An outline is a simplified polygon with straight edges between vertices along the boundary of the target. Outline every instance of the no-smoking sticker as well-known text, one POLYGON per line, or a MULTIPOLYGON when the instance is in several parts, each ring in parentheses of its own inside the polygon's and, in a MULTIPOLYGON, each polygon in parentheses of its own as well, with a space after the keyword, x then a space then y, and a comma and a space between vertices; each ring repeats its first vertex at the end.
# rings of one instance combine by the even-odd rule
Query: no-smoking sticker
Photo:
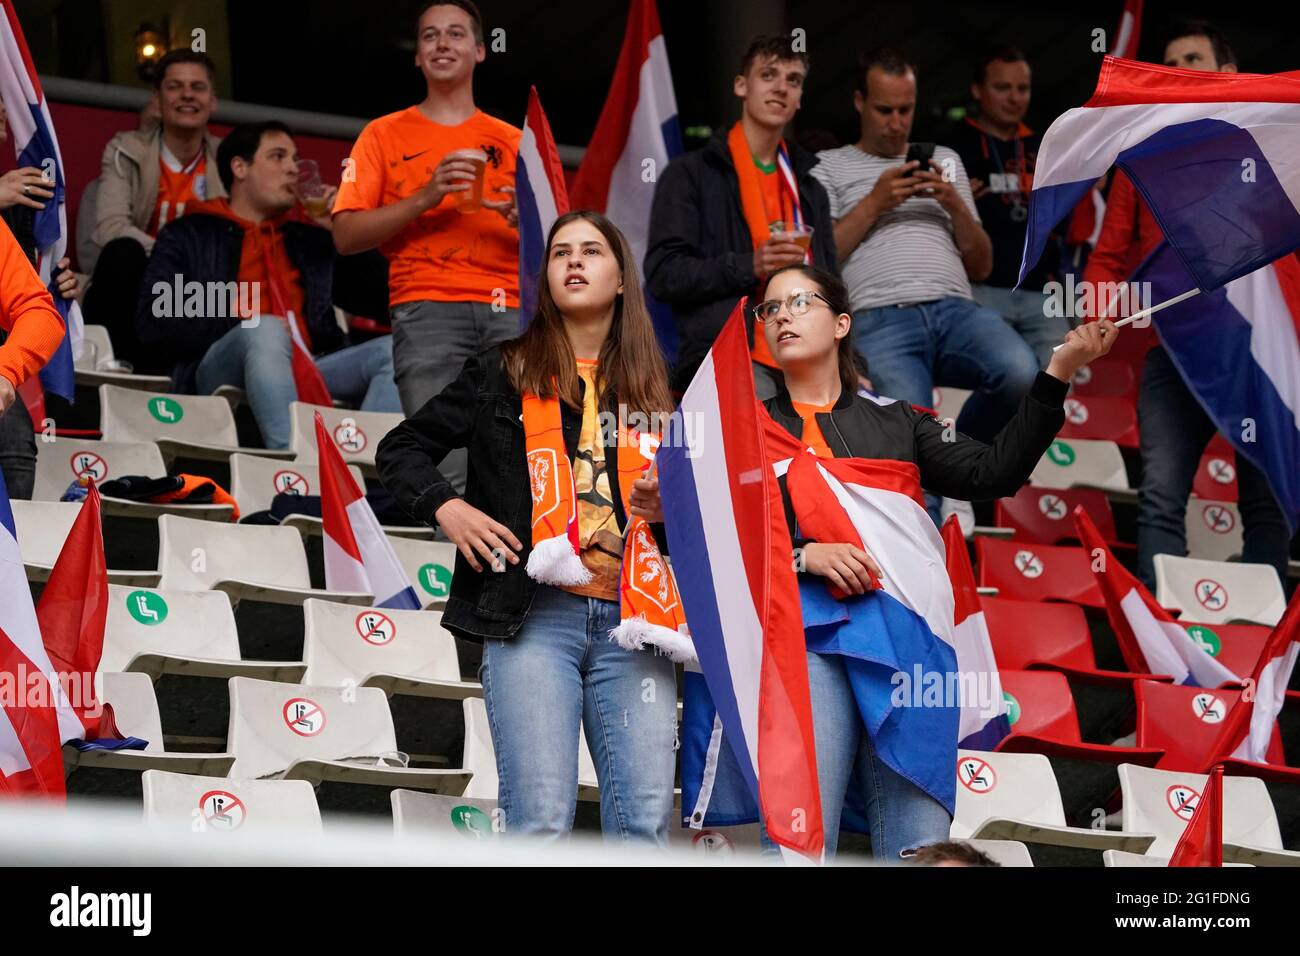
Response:
POLYGON ((1024 577, 1032 579, 1041 576, 1044 570, 1043 561, 1030 550, 1022 550, 1015 553, 1014 562, 1017 569, 1024 577))
POLYGON ((1065 503, 1059 496, 1052 494, 1043 494, 1038 501, 1039 509, 1043 515, 1052 520, 1061 520, 1067 516, 1067 508, 1065 503))
POLYGON ((1194 591, 1197 601, 1208 610, 1217 612, 1225 608, 1228 602, 1228 592, 1222 584, 1212 579, 1201 579, 1196 582, 1194 591))
POLYGON ((1169 808, 1180 818, 1186 821, 1190 820, 1199 802, 1200 794, 1190 786, 1176 784, 1168 788, 1166 797, 1169 808))
POLYGON ((1202 514, 1204 523, 1210 530, 1218 534, 1229 534, 1235 529, 1235 517, 1232 511, 1220 504, 1211 504, 1204 506, 1202 514))
POLYGON ((963 757, 958 759, 958 780, 970 791, 981 794, 990 792, 996 785, 996 774, 992 767, 983 759, 974 757, 963 757))
POLYGON ((212 790, 203 794, 199 802, 199 807, 206 825, 212 829, 233 830, 242 825, 248 815, 243 801, 232 793, 222 790, 212 790))
POLYGON ((1209 460, 1207 469, 1212 479, 1221 484, 1231 484, 1235 479, 1235 466, 1227 460, 1215 457, 1209 460))
POLYGON ((308 698, 295 697, 286 702, 283 709, 283 718, 289 729, 300 736, 311 737, 318 735, 325 727, 325 714, 319 704, 308 698))
POLYGON ((394 622, 383 613, 373 610, 365 610, 358 615, 355 624, 358 633, 362 639, 368 643, 378 646, 390 644, 395 637, 396 628, 394 622))
POLYGON ((360 452, 367 446, 367 438, 364 431, 350 418, 342 421, 333 431, 333 438, 339 449, 352 455, 360 452))
POLYGON ((1210 693, 1201 693, 1193 696, 1192 705, 1193 711, 1200 721, 1210 724, 1216 724, 1222 721, 1226 715, 1226 705, 1222 698, 1210 693))
POLYGON ((1064 406, 1065 415, 1068 422, 1075 425, 1081 425, 1087 422, 1089 416, 1089 412, 1085 404, 1076 399, 1066 399, 1064 406))
POLYGON ((276 494, 284 493, 298 495, 306 495, 311 494, 307 478, 296 471, 285 469, 276 472, 273 478, 274 489, 276 494))
POLYGON ((102 482, 108 473, 108 467, 106 462, 100 455, 90 452, 82 451, 73 454, 70 460, 71 469, 75 478, 88 477, 97 482, 102 482))

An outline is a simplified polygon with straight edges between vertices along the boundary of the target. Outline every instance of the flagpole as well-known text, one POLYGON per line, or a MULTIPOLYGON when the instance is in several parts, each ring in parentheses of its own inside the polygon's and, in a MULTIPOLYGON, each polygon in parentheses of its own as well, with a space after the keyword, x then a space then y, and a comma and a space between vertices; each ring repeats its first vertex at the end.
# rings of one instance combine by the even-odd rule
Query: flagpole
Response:
MULTIPOLYGON (((1117 328, 1131 324, 1137 320, 1148 316, 1193 297, 1202 291, 1198 288, 1194 288, 1179 295, 1135 313, 1121 320, 1114 323, 1117 328)), ((1063 343, 1052 348, 1054 352, 1063 347, 1063 343)))

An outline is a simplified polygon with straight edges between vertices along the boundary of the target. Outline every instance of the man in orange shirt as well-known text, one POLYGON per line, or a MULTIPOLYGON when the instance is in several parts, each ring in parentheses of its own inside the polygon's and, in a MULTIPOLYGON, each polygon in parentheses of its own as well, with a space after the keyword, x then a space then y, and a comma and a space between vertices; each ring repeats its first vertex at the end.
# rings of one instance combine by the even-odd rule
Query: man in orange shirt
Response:
MULTIPOLYGON (((517 217, 513 189, 520 130, 475 108, 471 81, 475 65, 485 59, 481 16, 472 0, 447 0, 427 6, 418 21, 416 62, 426 79, 427 95, 420 104, 370 122, 354 145, 333 210, 335 245, 345 256, 378 247, 388 260, 395 377, 404 413, 411 415, 453 381, 469 356, 519 334, 517 217), (460 206, 471 195, 477 164, 463 155, 469 149, 485 156, 481 205, 460 206)), ((441 467, 458 489, 464 486, 466 463, 464 451, 451 454, 441 467)))

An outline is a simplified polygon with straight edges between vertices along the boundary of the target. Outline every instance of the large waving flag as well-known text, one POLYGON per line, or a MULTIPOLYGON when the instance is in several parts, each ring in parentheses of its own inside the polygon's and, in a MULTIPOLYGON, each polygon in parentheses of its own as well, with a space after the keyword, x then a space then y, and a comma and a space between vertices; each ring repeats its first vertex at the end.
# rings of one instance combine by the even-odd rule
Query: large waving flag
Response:
POLYGON ((538 279, 545 262, 547 234, 557 218, 570 210, 563 170, 556 146, 535 86, 530 88, 528 108, 519 148, 516 169, 516 193, 519 223, 520 325, 526 325, 536 312, 538 279))
POLYGON ((1048 128, 1038 154, 1020 278, 1036 264, 1053 228, 1113 164, 1124 170, 1137 188, 1194 281, 1186 290, 1213 290, 1300 247, 1300 73, 1265 75, 1189 71, 1108 57, 1104 58, 1094 96, 1082 107, 1067 111, 1048 128))
POLYGON ((68 245, 64 167, 50 112, 11 0, 1 0, 5 16, 0 22, 0 93, 6 109, 10 138, 14 145, 19 166, 42 169, 46 174, 55 195, 34 215, 34 230, 37 247, 37 272, 50 291, 57 309, 64 319, 67 333, 55 354, 39 375, 44 388, 72 402, 75 390, 74 356, 80 353, 83 327, 80 309, 75 301, 64 299, 57 290, 53 277, 68 245))
MULTIPOLYGON (((658 175, 683 148, 668 57, 654 0, 631 0, 624 40, 607 98, 576 175, 572 193, 573 208, 599 210, 609 217, 627 237, 639 269, 643 267, 654 191, 658 175)), ((670 311, 647 295, 659 340, 670 362, 676 355, 677 335, 670 311)))
MULTIPOLYGON (((1266 476, 1294 532, 1300 525, 1300 369, 1300 260, 1289 254, 1218 289, 1160 311, 1154 318, 1157 334, 1190 389, 1223 435, 1266 476)), ((1162 243, 1136 270, 1133 280, 1149 283, 1153 301, 1163 301, 1189 288, 1194 280, 1170 244, 1162 243)))
POLYGON ((1080 506, 1074 510, 1075 524, 1082 545, 1093 557, 1093 571, 1105 601, 1107 615, 1126 663, 1132 672, 1172 676, 1176 683, 1206 687, 1239 682, 1240 678, 1204 650, 1172 616, 1158 604, 1150 593, 1112 554, 1086 511, 1080 506))
POLYGON ((335 590, 369 593, 374 595, 374 606, 417 610, 421 607, 416 593, 371 507, 352 476, 326 428, 322 417, 316 412, 315 422, 321 484, 321 503, 324 535, 323 542, 326 587, 335 590))
POLYGON ((697 653, 699 673, 687 673, 686 722, 707 721, 704 745, 693 767, 684 742, 682 812, 696 828, 706 821, 713 770, 729 764, 738 774, 753 806, 760 806, 769 836, 779 845, 816 860, 822 857, 823 835, 804 635, 796 580, 791 568, 792 545, 777 479, 767 454, 744 325, 745 299, 741 299, 687 391, 656 457, 675 573, 697 653), (708 691, 704 704, 694 693, 708 691))

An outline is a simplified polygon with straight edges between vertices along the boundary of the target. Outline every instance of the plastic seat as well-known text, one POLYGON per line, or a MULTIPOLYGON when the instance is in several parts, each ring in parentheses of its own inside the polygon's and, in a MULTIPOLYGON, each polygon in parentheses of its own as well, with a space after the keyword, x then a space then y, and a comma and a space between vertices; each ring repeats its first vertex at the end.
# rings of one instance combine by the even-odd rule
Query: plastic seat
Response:
POLYGON ((1063 601, 1104 608, 1104 600, 1092 570, 1090 554, 1083 548, 1019 543, 979 537, 976 546, 980 586, 997 588, 1000 597, 1032 601, 1063 601))
POLYGON ((1084 439, 1113 441, 1122 448, 1136 449, 1139 445, 1137 416, 1134 402, 1126 396, 1093 396, 1073 395, 1064 400, 1066 420, 1059 434, 1062 440, 1084 439))
POLYGON ((1214 624, 1238 621, 1274 626, 1281 618, 1287 603, 1275 568, 1268 565, 1210 561, 1159 554, 1154 559, 1157 586, 1156 599, 1165 608, 1182 612, 1181 620, 1214 624))
POLYGON ((1136 392, 1136 378, 1132 365, 1127 362, 1113 359, 1109 354, 1081 368, 1071 380, 1071 394, 1078 396, 1133 396, 1136 392))
POLYGON ((322 685, 339 685, 350 680, 368 687, 379 687, 388 695, 399 694, 456 700, 483 694, 478 681, 462 681, 454 637, 440 626, 440 612, 363 608, 313 599, 304 602, 306 683, 322 685))
POLYGON ((1241 558, 1243 546, 1242 523, 1240 513, 1235 503, 1223 501, 1204 501, 1194 497, 1189 500, 1185 521, 1188 556, 1199 559, 1221 561, 1241 558))
MULTIPOLYGON (((1135 682, 1136 710, 1136 744, 1140 747, 1158 748, 1166 752, 1158 765, 1161 769, 1194 772, 1204 768, 1214 756, 1224 721, 1241 696, 1241 690, 1229 688, 1205 688, 1143 680, 1135 682)), ((1284 764, 1280 734, 1275 724, 1267 755, 1270 763, 1284 764)))
POLYGON ((1012 840, 1027 843, 1097 850, 1112 849, 1144 852, 1156 837, 1153 833, 1111 831, 1067 826, 1059 790, 1049 760, 1041 754, 1001 753, 959 750, 957 764, 958 781, 955 812, 949 835, 955 839, 1012 840))
POLYGON ((463 793, 471 773, 460 769, 429 769, 395 766, 384 759, 398 755, 393 722, 385 694, 377 688, 333 687, 278 683, 238 677, 230 679, 229 749, 236 759, 231 774, 254 778, 276 777, 307 780, 315 784, 325 781, 407 788, 453 794, 463 793))
POLYGON ((242 452, 284 459, 292 458, 293 451, 244 448, 239 447, 234 416, 229 403, 223 397, 142 393, 137 390, 104 384, 99 387, 102 437, 107 441, 130 442, 153 441, 168 462, 179 456, 207 460, 225 461, 233 452, 242 452))
POLYGON ((103 325, 85 324, 83 328, 83 341, 88 347, 83 350, 83 354, 75 360, 75 381, 77 385, 96 388, 102 384, 115 384, 123 387, 156 391, 165 390, 171 385, 169 376, 135 374, 121 371, 110 371, 101 367, 106 363, 112 363, 116 358, 108 329, 103 325))
POLYGON ((1053 441, 1030 475, 1030 484, 1053 489, 1077 487, 1096 488, 1109 492, 1111 497, 1136 500, 1136 492, 1130 488, 1124 462, 1118 446, 1114 441, 1059 438, 1053 441))
POLYGON ((1194 478, 1192 492, 1196 497, 1205 500, 1236 502, 1238 498, 1238 488, 1235 449, 1220 435, 1216 434, 1208 444, 1200 459, 1194 478))
POLYGON ((293 682, 300 680, 307 665, 301 662, 279 662, 241 659, 238 634, 229 596, 221 591, 168 591, 110 585, 101 670, 144 673, 155 679, 164 673, 226 679, 234 675, 293 682))
POLYGON ((450 542, 418 540, 390 535, 389 541, 408 579, 412 584, 423 608, 439 608, 444 605, 449 594, 457 550, 450 542))
MULTIPOLYGON (((1107 867, 1152 867, 1167 868, 1169 864, 1169 856, 1156 856, 1132 853, 1115 850, 1107 850, 1103 852, 1103 865, 1107 867)), ((1252 866, 1255 864, 1231 862, 1225 860, 1224 867, 1235 867, 1252 866)))
POLYGON ((399 835, 420 834, 443 836, 454 834, 470 839, 482 840, 493 839, 505 830, 504 819, 495 801, 459 796, 446 796, 401 789, 391 792, 391 798, 395 833, 399 835))
POLYGON ((142 776, 145 822, 151 827, 181 836, 190 833, 216 840, 243 839, 283 835, 286 830, 306 836, 320 833, 323 828, 313 786, 305 780, 263 780, 187 775, 148 770, 142 776))
MULTIPOLYGON (((44 581, 48 579, 82 506, 81 502, 63 502, 11 500, 10 504, 14 518, 16 534, 28 579, 32 581, 44 581)), ((160 575, 157 571, 125 569, 108 569, 107 574, 110 582, 148 587, 157 584, 160 575)))
POLYGON ((1083 742, 1081 737, 1075 704, 1068 682, 1063 674, 1051 671, 1016 671, 999 668, 1003 693, 1010 698, 1011 735, 1003 739, 996 748, 999 752, 1040 753, 1048 756, 1115 764, 1125 762, 1153 766, 1165 755, 1162 749, 1121 747, 1083 742))
MULTIPOLYGON (((1118 770, 1122 797, 1121 821, 1124 829, 1139 829, 1156 834, 1156 841, 1147 849, 1150 855, 1168 857, 1183 834, 1208 780, 1205 774, 1122 765, 1118 770)), ((1223 780, 1223 834, 1225 862, 1297 865, 1300 854, 1284 851, 1276 812, 1263 781, 1254 778, 1225 776, 1223 780)))
POLYGON ((1212 625, 1183 622, 1183 626, 1198 644, 1234 674, 1244 678, 1252 673, 1272 629, 1262 625, 1228 624, 1216 624, 1212 625))
MULTIPOLYGON (((462 702, 465 726, 464 764, 474 775, 464 795, 496 801, 498 794, 498 780, 493 742, 489 726, 485 702, 482 697, 467 697, 462 702)), ((585 732, 579 730, 578 799, 599 800, 599 794, 594 765, 585 738, 585 732)))
POLYGON ((377 475, 375 468, 375 452, 379 442, 391 429, 405 420, 401 413, 367 412, 312 405, 295 401, 290 404, 291 418, 290 446, 297 461, 317 462, 318 456, 313 415, 318 411, 346 463, 358 465, 364 474, 373 477, 377 475))
POLYGON ((102 686, 98 691, 102 702, 112 706, 116 725, 123 734, 143 739, 147 745, 144 750, 97 750, 79 751, 70 745, 63 748, 65 768, 90 767, 134 771, 157 769, 181 773, 223 777, 230 768, 234 758, 231 754, 195 753, 169 753, 165 749, 158 705, 151 678, 144 673, 115 673, 101 672, 102 686))
POLYGON ((1003 867, 1034 867, 1033 861, 1025 844, 1019 841, 1001 840, 982 840, 968 839, 963 842, 982 852, 1003 867))
POLYGON ((1073 518, 1074 507, 1082 506, 1096 526, 1108 546, 1127 546, 1118 541, 1112 508, 1104 493, 1095 489, 1049 489, 1028 485, 1021 488, 1015 496, 998 499, 994 506, 995 525, 1014 529, 1013 540, 1049 545, 1078 540, 1073 518))
POLYGON ((167 515, 159 519, 159 588, 191 591, 213 589, 224 590, 235 604, 244 599, 283 604, 299 604, 311 597, 369 606, 375 598, 369 594, 315 590, 311 586, 307 560, 301 537, 293 528, 236 524, 224 525, 167 515))

